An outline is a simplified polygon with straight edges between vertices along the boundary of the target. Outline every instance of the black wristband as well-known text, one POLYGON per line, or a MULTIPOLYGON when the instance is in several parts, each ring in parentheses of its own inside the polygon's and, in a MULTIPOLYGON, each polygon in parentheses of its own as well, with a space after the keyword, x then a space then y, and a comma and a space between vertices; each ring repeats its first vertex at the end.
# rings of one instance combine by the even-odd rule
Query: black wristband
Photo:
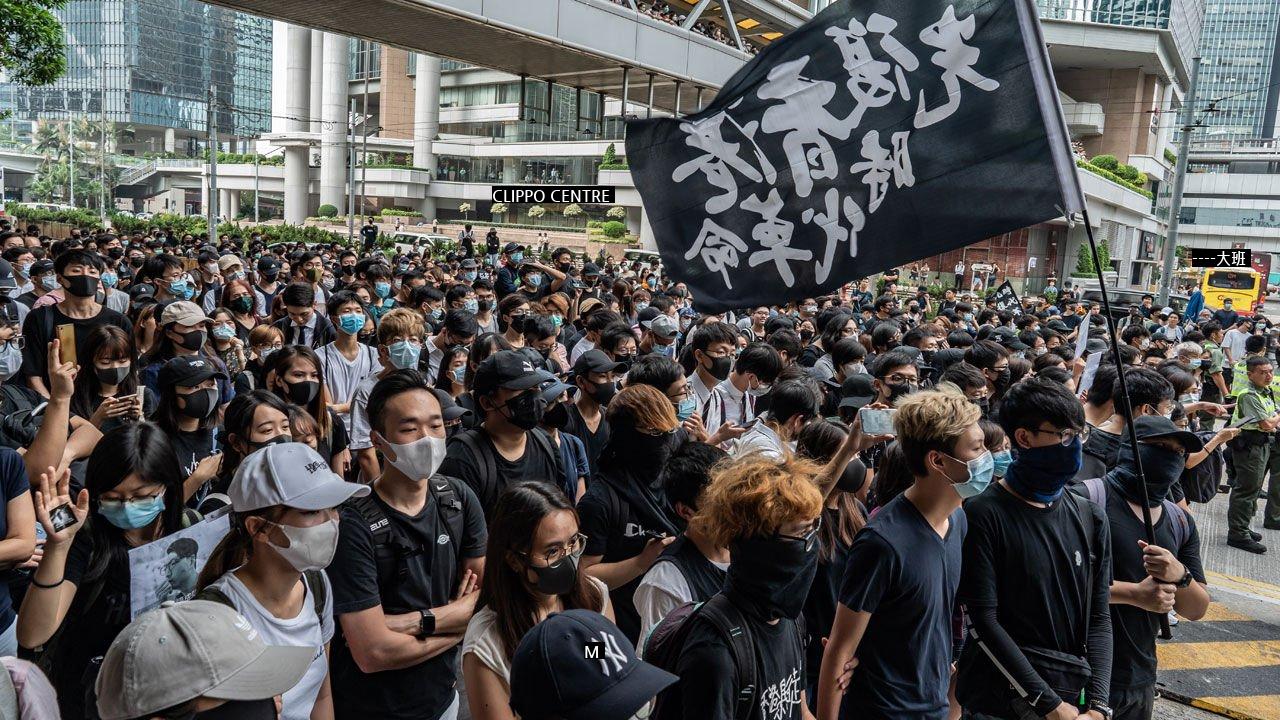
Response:
POLYGON ((48 584, 43 584, 36 580, 34 573, 31 578, 31 585, 38 588, 45 589, 52 589, 58 587, 65 582, 65 576, 54 583, 48 584))
POLYGON ((435 635, 436 618, 432 610, 428 609, 420 610, 419 631, 418 636, 423 639, 435 635))

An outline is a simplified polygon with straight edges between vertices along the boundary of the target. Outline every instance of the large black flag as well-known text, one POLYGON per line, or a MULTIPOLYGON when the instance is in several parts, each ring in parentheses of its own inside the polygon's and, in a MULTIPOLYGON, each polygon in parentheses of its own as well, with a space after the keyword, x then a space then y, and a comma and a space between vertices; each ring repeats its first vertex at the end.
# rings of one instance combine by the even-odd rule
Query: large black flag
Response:
POLYGON ((684 118, 628 122, 627 157, 666 268, 689 288, 699 310, 714 312, 819 295, 860 277, 1084 208, 1033 0, 839 0, 805 25, 772 44, 734 75, 705 110, 684 118))

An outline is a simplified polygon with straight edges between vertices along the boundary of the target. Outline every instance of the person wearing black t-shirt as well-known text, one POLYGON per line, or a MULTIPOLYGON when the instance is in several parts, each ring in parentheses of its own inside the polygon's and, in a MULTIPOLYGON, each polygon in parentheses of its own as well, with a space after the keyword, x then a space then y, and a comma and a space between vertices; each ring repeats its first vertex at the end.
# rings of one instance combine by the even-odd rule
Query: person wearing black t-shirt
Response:
POLYGON ((55 259, 54 269, 64 297, 60 302, 32 310, 25 319, 23 329, 26 345, 24 350, 23 369, 30 387, 43 396, 48 397, 47 346, 57 335, 57 326, 67 324, 73 324, 77 347, 85 343, 90 330, 102 324, 110 324, 119 327, 131 336, 133 328, 131 322, 125 316, 98 303, 95 298, 100 285, 100 276, 106 265, 97 254, 81 250, 67 250, 55 259))
POLYGON ((617 381, 624 372, 624 365, 609 358, 602 350, 592 350, 582 354, 573 365, 573 382, 577 389, 576 398, 568 407, 569 421, 563 431, 582 440, 586 449, 589 466, 592 473, 596 470, 600 456, 610 437, 610 426, 603 410, 617 392, 617 381))
POLYGON ((686 622, 691 624, 673 671, 681 680, 659 696, 653 717, 657 720, 680 718, 736 718, 739 702, 752 705, 751 717, 773 720, 798 720, 811 717, 806 707, 803 639, 797 621, 815 573, 818 556, 818 536, 823 500, 814 465, 789 458, 780 463, 754 453, 718 469, 700 499, 700 510, 693 523, 705 528, 714 545, 729 547, 732 561, 727 572, 725 587, 686 622), (700 615, 709 607, 721 612, 741 633, 755 655, 754 689, 746 693, 738 685, 733 641, 700 615))
POLYGON ((967 523, 961 500, 980 494, 992 480, 994 464, 978 423, 981 410, 957 391, 926 391, 910 395, 899 406, 894 421, 897 439, 914 478, 913 485, 882 507, 850 547, 835 617, 823 659, 817 706, 821 718, 914 718, 944 720, 949 716, 948 692, 952 659, 952 622, 967 523), (838 677, 856 652, 858 663, 842 703, 838 677))
POLYGON ((478 497, 487 519, 501 492, 507 485, 526 480, 557 484, 560 475, 558 454, 543 431, 537 428, 547 406, 538 389, 542 384, 554 380, 554 376, 541 369, 535 369, 528 358, 516 351, 504 350, 486 358, 475 371, 472 394, 484 419, 481 426, 450 438, 447 455, 441 469, 444 474, 461 479, 478 497))
POLYGON ((1178 429, 1168 418, 1157 415, 1135 419, 1143 476, 1138 475, 1132 446, 1127 441, 1121 446, 1117 464, 1108 474, 1072 490, 1103 499, 1111 534, 1113 555, 1110 601, 1114 646, 1109 705, 1113 708, 1115 720, 1151 720, 1155 696, 1158 618, 1173 609, 1184 619, 1197 620, 1204 616, 1210 601, 1200 557, 1199 538, 1193 517, 1170 500, 1170 491, 1185 469, 1186 455, 1203 450, 1203 442, 1193 433, 1178 429), (1155 543, 1148 545, 1141 507, 1143 477, 1155 534, 1155 543))
POLYGON ((464 483, 437 471, 444 457, 445 431, 442 410, 427 380, 415 370, 396 370, 374 385, 367 403, 371 440, 387 460, 368 497, 347 503, 342 509, 338 547, 327 572, 333 591, 333 610, 340 636, 332 642, 331 675, 334 717, 340 720, 375 718, 426 720, 456 716, 459 699, 455 689, 457 648, 473 613, 483 572, 487 532, 478 499, 464 483))
POLYGON ((1101 507, 1063 490, 1081 466, 1080 433, 1086 424, 1080 402, 1063 384, 1045 379, 1030 379, 1011 386, 999 406, 1000 423, 1015 448, 1015 458, 1000 481, 964 505, 970 529, 964 543, 959 598, 972 625, 958 663, 957 697, 965 711, 977 718, 1045 717, 1051 720, 1074 720, 1082 715, 1101 720, 1112 715, 1108 703, 1112 663, 1112 623, 1108 606, 1112 558, 1109 527, 1101 507))

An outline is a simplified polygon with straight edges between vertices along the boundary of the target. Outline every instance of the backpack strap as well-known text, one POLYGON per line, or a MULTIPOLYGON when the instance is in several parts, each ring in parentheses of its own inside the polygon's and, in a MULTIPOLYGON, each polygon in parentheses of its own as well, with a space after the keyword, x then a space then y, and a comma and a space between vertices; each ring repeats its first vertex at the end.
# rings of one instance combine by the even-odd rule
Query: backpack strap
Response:
POLYGON ((560 453, 558 449, 554 447, 552 441, 545 431, 540 428, 535 428, 529 433, 533 438, 535 442, 548 457, 552 460, 555 470, 555 477, 563 477, 563 469, 560 457, 560 453))
MULTIPOLYGON (((1065 493, 1073 507, 1073 511, 1081 524, 1084 535, 1086 552, 1087 574, 1090 584, 1084 593, 1085 603, 1085 624, 1088 625, 1091 616, 1093 595, 1092 590, 1095 568, 1094 539, 1096 532, 1096 525, 1094 516, 1088 505, 1084 503, 1083 499, 1073 493, 1065 493)), ((1086 480, 1086 486, 1096 481, 1102 502, 1093 501, 1105 512, 1105 493, 1103 489, 1101 478, 1086 480)), ((1081 650, 1080 655, 1087 657, 1087 631, 1085 645, 1081 650)))
POLYGON ((372 493, 368 496, 353 498, 346 503, 359 515, 371 534, 375 555, 375 562, 380 585, 390 586, 408 578, 408 565, 402 560, 418 551, 414 545, 404 538, 374 499, 372 493))
POLYGON ((429 480, 429 488, 437 510, 437 514, 455 548, 461 548, 460 541, 464 533, 463 523, 464 519, 464 509, 457 490, 453 484, 458 480, 442 475, 436 475, 429 480))
POLYGON ((1089 499, 1103 509, 1105 514, 1106 502, 1106 496, 1103 477, 1086 479, 1083 483, 1087 491, 1089 499))
POLYGON ((479 435, 482 431, 479 427, 458 434, 454 438, 462 444, 475 459, 482 472, 481 482, 486 488, 497 476, 497 466, 496 459, 489 443, 481 442, 479 435))
POLYGON ((195 600, 199 600, 210 601, 234 608, 234 605, 228 596, 216 587, 210 585, 199 591, 190 599, 195 600))
POLYGON ((1169 519, 1174 539, 1175 547, 1169 549, 1176 557, 1178 552, 1190 537, 1190 522, 1185 510, 1167 498, 1162 501, 1163 512, 1169 519))
POLYGON ((756 685, 758 673, 753 639, 742 615, 724 594, 716 594, 699 608, 699 615, 707 620, 729 645, 729 649, 734 661, 736 694, 733 718, 737 720, 750 720, 753 716, 758 689, 756 685))
POLYGON ((315 611, 322 624, 328 604, 328 593, 323 570, 308 570, 303 572, 303 579, 312 595, 315 611))

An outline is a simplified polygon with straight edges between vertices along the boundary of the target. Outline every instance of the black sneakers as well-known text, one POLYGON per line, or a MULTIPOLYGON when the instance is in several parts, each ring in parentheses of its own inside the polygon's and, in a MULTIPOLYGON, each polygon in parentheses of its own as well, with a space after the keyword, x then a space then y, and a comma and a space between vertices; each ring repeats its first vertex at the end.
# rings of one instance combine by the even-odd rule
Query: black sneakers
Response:
POLYGON ((1227 544, 1231 547, 1257 554, 1264 554, 1268 548, 1260 542, 1251 537, 1246 539, 1228 539, 1227 544))

